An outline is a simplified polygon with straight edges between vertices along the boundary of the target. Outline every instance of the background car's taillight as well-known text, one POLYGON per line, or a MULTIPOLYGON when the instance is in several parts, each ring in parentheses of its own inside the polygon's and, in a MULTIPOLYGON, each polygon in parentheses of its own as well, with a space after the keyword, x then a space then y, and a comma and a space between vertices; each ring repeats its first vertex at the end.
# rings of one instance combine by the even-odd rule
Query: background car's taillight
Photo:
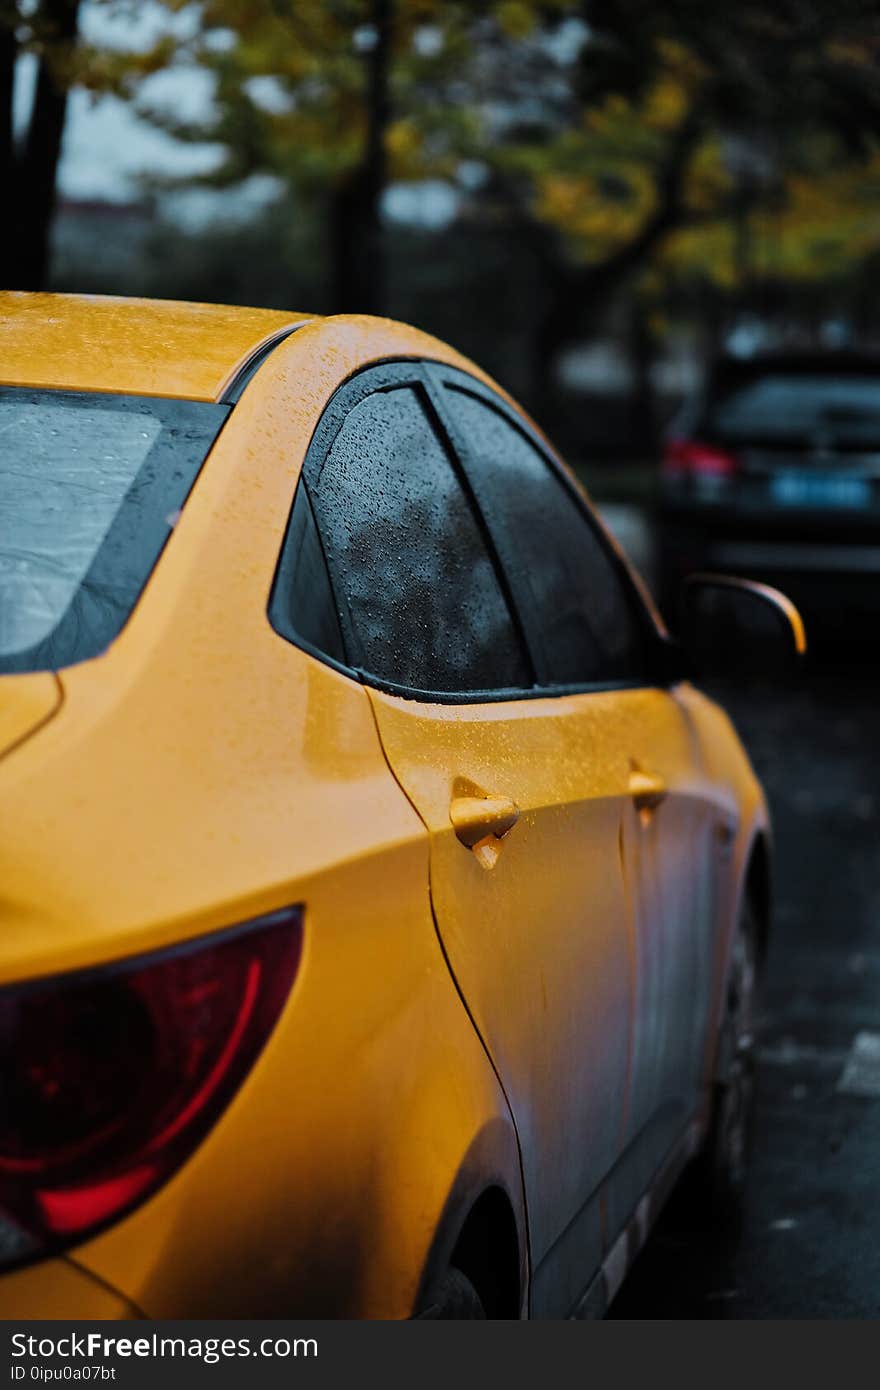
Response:
POLYGON ((662 467, 664 478, 678 480, 698 478, 731 479, 738 471, 738 462, 735 455, 716 446, 695 440, 677 438, 668 441, 665 448, 662 467))
POLYGON ((71 974, 0 989, 0 1266, 81 1240, 141 1201, 176 1170, 207 1132, 248 1073, 276 1023, 297 972, 302 942, 302 910, 292 907, 176 949, 117 963, 105 969, 71 974))

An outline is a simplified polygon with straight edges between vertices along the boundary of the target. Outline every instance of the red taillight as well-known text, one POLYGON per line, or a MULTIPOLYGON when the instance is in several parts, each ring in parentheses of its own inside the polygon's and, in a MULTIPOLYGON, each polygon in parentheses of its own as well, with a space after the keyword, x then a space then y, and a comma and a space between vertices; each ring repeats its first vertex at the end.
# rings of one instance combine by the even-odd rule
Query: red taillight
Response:
POLYGON ((296 976, 302 941, 302 910, 293 907, 173 951, 0 990, 0 1264, 77 1241, 135 1205, 172 1174, 200 1142, 246 1076, 273 1029, 296 976))
POLYGON ((737 472, 738 464, 736 456, 715 446, 689 439, 671 439, 666 446, 663 459, 663 473, 667 478, 676 479, 699 478, 729 479, 737 472))

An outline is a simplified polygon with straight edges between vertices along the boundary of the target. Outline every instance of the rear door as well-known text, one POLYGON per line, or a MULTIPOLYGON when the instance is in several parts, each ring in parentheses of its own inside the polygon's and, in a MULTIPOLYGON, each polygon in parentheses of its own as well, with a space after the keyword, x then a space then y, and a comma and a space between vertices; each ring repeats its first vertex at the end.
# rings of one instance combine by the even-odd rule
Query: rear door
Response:
MULTIPOLYGON (((572 837, 562 859, 539 843, 545 939, 560 973, 560 991, 578 989, 579 1009, 565 1005, 570 1031, 553 1039, 571 1066, 565 1098, 570 1113, 556 1115, 561 1146, 576 1132, 580 1143, 594 1147, 596 1162, 588 1177, 597 1182, 615 1164, 604 1202, 608 1240, 620 1230, 661 1164, 684 1134, 698 1100, 702 1052, 708 1018, 715 931, 713 809, 701 768, 698 743, 685 710, 659 678, 656 633, 628 574, 590 516, 582 498, 514 411, 464 374, 437 367, 431 380, 521 613, 548 721, 558 724, 564 740, 540 788, 547 800, 539 815, 564 818, 572 837), (598 1134, 597 1122, 608 1117, 594 1099, 603 1066, 606 1086, 617 1084, 615 1052, 622 1006, 612 1023, 603 1010, 612 1003, 594 966, 610 926, 608 893, 623 877, 627 908, 614 919, 615 943, 630 950, 631 1019, 624 1112, 611 1149, 598 1134)), ((455 885, 451 861, 434 883, 435 900, 442 929, 467 909, 455 885)))
MULTIPOLYGON (((303 531, 299 563, 306 564, 319 534, 341 619, 342 649, 336 654, 367 683, 389 765, 431 833, 431 891, 435 917, 451 971, 505 1088, 520 1138, 536 1275, 532 1292, 535 1311, 567 1312, 602 1256, 599 1186, 614 1162, 620 1138, 629 1054, 632 951, 618 835, 628 791, 626 759, 586 760, 581 751, 593 728, 620 719, 610 694, 583 711, 577 698, 545 696, 536 688, 533 664, 506 581, 426 375, 414 365, 363 372, 337 395, 319 427, 303 472, 310 512, 300 503, 303 531)), ((326 652, 326 638, 316 631, 300 637, 326 652)))
MULTIPOLYGON (((483 667, 466 681, 448 669, 450 629, 443 632, 429 663, 408 678, 423 694, 373 691, 377 720, 391 766, 431 833, 431 890, 435 916, 450 966, 508 1094, 521 1143, 534 1264, 532 1308, 537 1315, 568 1312, 603 1255, 601 1188, 620 1151, 629 1058, 634 965, 631 914, 623 873, 620 832, 631 793, 625 731, 646 696, 641 691, 570 694, 538 681, 534 632, 525 643, 529 666, 509 669, 509 651, 523 641, 513 622, 505 640, 498 634, 486 647, 483 667)), ((556 517, 534 512, 513 556, 490 515, 491 459, 502 458, 506 466, 519 436, 486 449, 477 423, 460 418, 441 378, 428 368, 426 386, 437 430, 461 469, 462 486, 476 505, 509 609, 520 615, 519 576, 531 574, 540 584, 539 558, 557 554, 556 517), (529 550, 535 527, 542 528, 540 555, 529 550)), ((576 599, 554 606, 578 577, 564 566, 551 600, 554 631, 544 635, 557 654, 559 681, 572 685, 588 650, 591 673, 616 684, 639 683, 645 655, 637 618, 615 591, 596 600, 613 605, 602 634, 576 599)), ((486 581, 466 567, 451 577, 454 588, 484 587, 486 581)), ((504 477, 505 487, 529 488, 528 468, 504 477)), ((413 533, 417 548, 425 546, 424 527, 413 533)))

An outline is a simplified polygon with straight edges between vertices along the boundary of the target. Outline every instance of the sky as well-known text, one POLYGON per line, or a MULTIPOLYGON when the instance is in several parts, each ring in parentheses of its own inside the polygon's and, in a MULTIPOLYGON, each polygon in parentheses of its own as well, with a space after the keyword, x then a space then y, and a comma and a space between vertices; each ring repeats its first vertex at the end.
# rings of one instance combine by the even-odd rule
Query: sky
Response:
MULTIPOLYGON (((97 97, 76 88, 70 97, 58 178, 61 198, 123 202, 140 197, 144 175, 184 178, 209 172, 221 159, 219 146, 182 144, 137 115, 130 104, 110 95, 97 97)), ((184 39, 192 30, 194 7, 175 16, 147 0, 130 6, 120 3, 112 7, 97 0, 84 0, 80 13, 80 32, 87 41, 126 49, 149 48, 163 32, 173 31, 184 39)), ((194 189, 162 197, 165 212, 195 230, 214 219, 245 218, 276 195, 277 183, 269 177, 255 177, 233 191, 194 189)), ((151 76, 142 86, 140 99, 154 108, 170 107, 178 118, 197 121, 211 111, 212 92, 210 75, 197 69, 177 67, 151 76)), ((452 186, 431 180, 421 185, 393 187, 386 192, 386 212, 393 220, 442 228, 454 217, 459 198, 452 186)), ((36 73, 36 61, 26 54, 19 62, 16 77, 15 106, 17 123, 23 124, 31 104, 36 73)))
MULTIPOLYGON (((126 201, 139 197, 141 176, 153 174, 186 177, 208 172, 220 159, 220 149, 211 145, 183 145, 137 116, 129 104, 109 95, 96 98, 76 88, 70 96, 58 182, 62 198, 126 201)), ((184 37, 192 22, 186 11, 174 18, 148 0, 131 7, 118 5, 112 9, 93 0, 83 0, 79 27, 86 40, 127 49, 149 47, 162 31, 172 27, 184 37)), ((157 108, 167 103, 183 119, 198 119, 210 109, 211 93, 208 76, 195 70, 177 69, 154 75, 145 84, 142 96, 157 108)), ((185 221, 205 220, 218 211, 235 214, 229 198, 205 189, 172 198, 169 209, 185 221)), ((35 60, 26 54, 19 62, 16 74, 15 106, 17 121, 23 122, 31 104, 36 68, 35 60)), ((237 200, 249 209, 272 190, 256 185, 237 200)))

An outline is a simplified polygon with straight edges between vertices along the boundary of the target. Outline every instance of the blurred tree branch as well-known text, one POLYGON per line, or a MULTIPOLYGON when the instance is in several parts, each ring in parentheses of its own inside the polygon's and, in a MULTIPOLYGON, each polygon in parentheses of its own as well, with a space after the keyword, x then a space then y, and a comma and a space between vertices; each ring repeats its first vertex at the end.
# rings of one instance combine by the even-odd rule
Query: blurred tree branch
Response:
MULTIPOLYGON (((221 156, 200 183, 233 189, 255 174, 268 174, 323 226, 332 307, 385 312, 389 297, 383 207, 388 184, 440 180, 451 190, 462 226, 497 220, 530 249, 542 281, 534 337, 534 377, 545 409, 559 352, 594 326, 601 311, 627 285, 690 275, 727 282, 747 273, 749 228, 780 228, 786 266, 816 275, 831 244, 865 256, 880 242, 871 201, 880 197, 880 21, 874 0, 744 0, 722 11, 695 0, 464 0, 156 0, 171 19, 185 10, 194 23, 162 34, 147 52, 131 53, 76 41, 79 0, 0 0, 0 162, 13 211, 0 232, 7 273, 17 285, 43 284, 62 129, 70 84, 131 100, 136 111, 181 141, 213 143, 221 156), (214 94, 209 108, 197 120, 151 101, 149 78, 166 66, 208 75, 214 94), (27 128, 16 143, 12 128, 12 77, 16 58, 26 51, 38 57, 36 97, 27 128), (740 233, 740 261, 730 246, 732 228, 740 233)), ((124 14, 126 0, 102 0, 107 9, 124 14)))

